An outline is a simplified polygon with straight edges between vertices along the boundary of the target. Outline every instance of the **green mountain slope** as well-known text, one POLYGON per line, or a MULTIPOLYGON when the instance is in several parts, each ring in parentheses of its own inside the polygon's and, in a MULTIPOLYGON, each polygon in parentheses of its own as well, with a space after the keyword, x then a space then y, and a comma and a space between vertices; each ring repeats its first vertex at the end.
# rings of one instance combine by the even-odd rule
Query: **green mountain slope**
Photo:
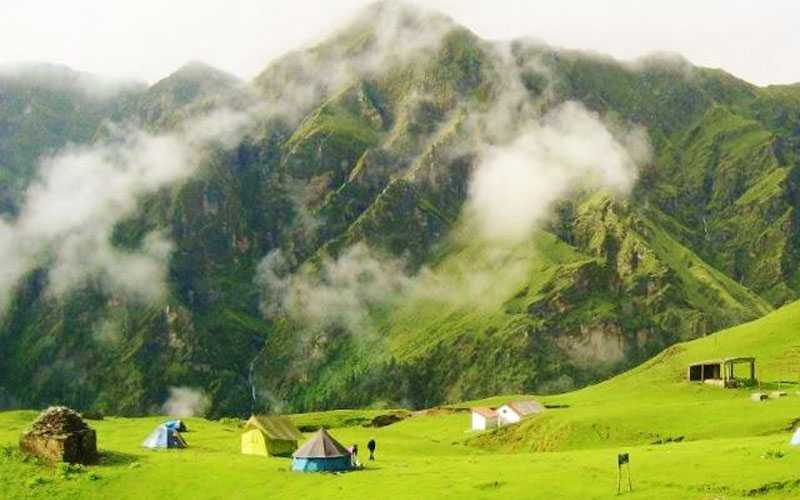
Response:
MULTIPOLYGON (((402 301, 375 313, 378 338, 357 339, 342 363, 324 362, 317 379, 306 383, 298 394, 311 407, 321 404, 316 388, 327 398, 337 398, 329 390, 348 399, 336 399, 338 405, 368 404, 374 392, 392 394, 423 408, 444 401, 459 401, 494 392, 535 390, 561 391, 599 380, 630 364, 645 360, 669 344, 708 333, 726 325, 737 324, 772 310, 767 302, 710 266, 645 215, 598 195, 577 206, 572 246, 547 231, 508 252, 499 253, 478 243, 448 247, 441 259, 402 301)), ((282 379, 278 391, 292 391, 298 380, 282 379)), ((267 348, 267 358, 280 355, 267 348)))
MULTIPOLYGON (((795 390, 800 381, 798 368, 800 319, 800 302, 795 302, 771 313, 761 319, 719 332, 704 338, 674 345, 636 368, 600 384, 568 394, 547 398, 548 403, 566 407, 520 425, 476 437, 472 444, 505 451, 570 449, 626 445, 647 444, 670 438, 690 441, 724 437, 761 436, 786 432, 796 418, 797 404, 795 390), (728 390, 686 382, 686 368, 692 362, 736 356, 755 356, 757 377, 763 390, 782 389, 790 393, 792 397, 762 404, 750 401, 748 389, 728 390)), ((488 404, 501 398, 483 401, 488 404)))
POLYGON ((135 115, 148 129, 155 130, 170 128, 187 119, 208 109, 210 100, 226 98, 234 94, 240 83, 236 77, 199 62, 193 62, 185 65, 167 77, 155 83, 133 103, 127 111, 135 115))
POLYGON ((372 438, 377 442, 376 461, 363 460, 365 469, 338 475, 290 473, 290 459, 279 457, 254 457, 240 453, 241 419, 187 418, 186 449, 157 453, 141 448, 141 440, 167 416, 112 417, 87 422, 97 431, 102 462, 84 467, 50 466, 31 459, 18 451, 19 435, 28 428, 38 412, 29 410, 0 412, 0 466, 6 480, 0 482, 0 494, 5 497, 52 498, 98 497, 141 498, 217 498, 235 492, 241 498, 286 497, 300 497, 312 489, 319 498, 340 498, 342 490, 365 497, 379 490, 395 498, 451 498, 454 494, 465 497, 505 498, 511 495, 527 498, 607 498, 617 492, 616 454, 629 453, 633 491, 626 491, 627 470, 621 475, 625 497, 655 499, 723 497, 728 498, 794 498, 800 490, 796 472, 800 455, 788 442, 797 423, 800 400, 797 394, 800 321, 800 301, 755 321, 690 342, 674 345, 644 364, 603 383, 570 393, 539 398, 550 406, 543 413, 498 430, 471 432, 468 405, 494 405, 525 396, 502 396, 406 414, 403 420, 379 428, 363 426, 377 416, 389 414, 389 410, 351 409, 288 415, 301 430, 325 426, 340 442, 361 444, 372 438), (686 363, 728 355, 754 355, 764 389, 774 389, 780 381, 788 396, 761 402, 750 401, 749 390, 722 389, 684 381, 686 363), (184 473, 176 475, 172 470, 178 463, 184 473))
MULTIPOLYGON (((131 122, 154 134, 193 125, 220 108, 252 114, 252 122, 235 143, 211 145, 190 179, 140 197, 136 212, 117 223, 112 243, 129 252, 143 247, 147 233, 158 231, 172 242, 165 297, 149 304, 111 292, 91 280, 60 298, 47 293, 49 278, 46 261, 26 273, 0 323, 0 404, 34 406, 60 401, 81 407, 136 415, 159 407, 171 386, 201 387, 211 401, 210 414, 237 414, 278 407, 300 409, 377 404, 424 406, 506 392, 559 391, 589 384, 639 363, 669 345, 756 318, 798 297, 798 144, 800 121, 798 86, 758 88, 720 71, 694 67, 685 61, 653 59, 635 65, 526 42, 512 42, 506 51, 445 19, 381 5, 317 46, 291 53, 271 64, 248 86, 213 68, 193 63, 161 81, 85 115, 53 110, 54 120, 36 120, 41 133, 0 126, 0 146, 13 149, 13 165, 1 168, 11 200, 19 201, 37 158, 64 144, 104 139, 104 120, 131 122), (645 127, 654 153, 627 199, 600 191, 576 190, 554 206, 550 217, 525 241, 510 248, 492 249, 474 235, 464 210, 482 141, 503 141, 487 132, 497 109, 523 124, 566 101, 578 101, 612 125, 645 127), (264 260, 278 255, 291 275, 321 291, 313 320, 288 310, 281 291, 263 286, 264 260), (436 33, 435 43, 411 44, 409 51, 382 53, 391 36, 375 28, 388 25, 405 36, 436 33), (355 265, 388 265, 390 292, 366 296, 385 271, 354 273, 346 264, 355 258, 355 265), (328 285, 338 279, 347 285, 346 293, 328 285), (62 120, 81 133, 65 134, 62 120)), ((77 96, 58 94, 70 109, 85 109, 77 96)))

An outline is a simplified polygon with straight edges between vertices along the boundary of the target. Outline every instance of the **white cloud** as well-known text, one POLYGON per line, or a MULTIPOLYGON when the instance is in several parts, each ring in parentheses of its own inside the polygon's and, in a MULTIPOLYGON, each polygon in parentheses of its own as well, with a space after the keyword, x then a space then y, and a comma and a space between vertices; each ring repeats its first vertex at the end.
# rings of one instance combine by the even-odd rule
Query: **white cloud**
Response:
POLYGON ((56 156, 44 160, 37 177, 25 193, 18 216, 12 220, 0 220, 0 258, 4 263, 0 276, 0 306, 5 306, 13 289, 23 275, 38 264, 49 263, 50 292, 58 296, 89 279, 97 279, 112 293, 123 293, 147 301, 161 299, 165 291, 166 261, 172 245, 163 233, 152 233, 146 236, 140 249, 131 252, 112 246, 111 238, 116 223, 134 212, 141 197, 185 180, 195 172, 209 143, 231 145, 256 115, 249 113, 237 113, 223 108, 171 133, 154 135, 138 130, 112 128, 110 140, 94 145, 69 148, 56 156))
POLYGON ((400 260, 379 256, 363 244, 357 244, 335 259, 324 259, 317 270, 302 269, 298 273, 290 274, 285 259, 280 251, 273 252, 263 259, 258 268, 256 283, 262 287, 264 299, 262 310, 267 317, 285 315, 302 324, 315 329, 334 327, 345 328, 348 332, 358 334, 370 331, 370 308, 399 296, 405 292, 410 283, 400 260))
POLYGON ((200 390, 187 387, 169 387, 169 397, 162 407, 162 411, 167 415, 171 417, 182 418, 197 416, 203 416, 207 410, 210 404, 209 398, 200 390))
POLYGON ((267 81, 275 86, 267 91, 273 113, 287 116, 291 119, 299 120, 311 106, 328 97, 343 86, 365 78, 370 78, 377 74, 384 74, 388 67, 398 67, 411 61, 425 58, 438 48, 444 34, 453 26, 447 17, 434 14, 424 9, 411 10, 400 4, 389 3, 374 6, 342 24, 333 26, 339 33, 354 27, 361 38, 327 46, 322 50, 311 49, 291 52, 289 57, 268 68, 267 81), (369 31, 369 38, 363 37, 369 31))
POLYGON ((500 242, 517 243, 529 237, 535 226, 548 216, 553 203, 581 189, 600 188, 623 194, 631 188, 636 178, 636 160, 640 161, 647 146, 641 143, 644 137, 640 131, 629 135, 621 142, 614 137, 596 115, 574 101, 559 106, 524 128, 509 144, 487 146, 482 153, 471 182, 467 210, 485 239, 500 242))

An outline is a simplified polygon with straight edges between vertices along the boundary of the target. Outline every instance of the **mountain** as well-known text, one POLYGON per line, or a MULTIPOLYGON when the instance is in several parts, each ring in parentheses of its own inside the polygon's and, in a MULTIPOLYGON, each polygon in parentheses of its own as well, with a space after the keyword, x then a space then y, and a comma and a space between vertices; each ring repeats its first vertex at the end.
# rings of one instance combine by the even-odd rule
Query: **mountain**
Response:
POLYGON ((236 77, 200 62, 192 62, 185 65, 172 74, 151 86, 133 105, 129 112, 137 117, 144 126, 154 130, 174 127, 178 123, 192 116, 192 109, 203 106, 206 101, 225 97, 234 93, 240 84, 236 77))
POLYGON ((57 65, 31 63, 0 66, 0 205, 4 211, 14 211, 20 194, 25 190, 38 162, 71 144, 83 144, 92 141, 101 122, 114 119, 122 104, 143 90, 143 85, 131 82, 113 83, 57 65))
MULTIPOLYGON (((170 242, 164 294, 144 301, 91 275, 64 293, 53 293, 55 251, 37 256, 14 288, 0 325, 0 406, 39 406, 56 402, 121 414, 156 411, 173 385, 201 388, 210 401, 209 415, 244 414, 251 411, 398 404, 415 407, 513 392, 556 392, 586 385, 644 361, 667 346, 756 318, 798 297, 800 86, 756 87, 719 70, 696 67, 676 56, 656 56, 630 63, 526 41, 488 42, 439 14, 417 13, 395 3, 378 3, 319 45, 285 55, 247 84, 205 65, 192 63, 154 85, 105 94, 99 102, 73 90, 50 91, 22 78, 0 80, 0 141, 5 211, 10 221, 19 212, 38 160, 71 142, 96 148, 110 137, 109 124, 132 124, 157 137, 202 136, 236 122, 237 134, 194 149, 203 153, 189 176, 136 195, 134 208, 116 221, 111 239, 116 253, 144 253, 154 233, 170 242), (505 155, 520 137, 534 142, 520 149, 591 167, 590 174, 579 176, 543 207, 524 237, 500 244, 484 237, 475 208, 476 175, 492 150, 505 155), (615 156, 636 158, 637 175, 628 194, 591 180, 610 171, 615 156), (650 154, 636 154, 631 137, 649 142, 650 154), (598 142, 609 146, 607 157, 592 157, 598 142), (41 102, 47 113, 20 116, 41 102)), ((542 170, 541 181, 559 182, 560 174, 542 170)), ((489 226, 504 227, 516 221, 501 216, 489 226)), ((504 203, 502 191, 486 198, 488 204, 504 203)))

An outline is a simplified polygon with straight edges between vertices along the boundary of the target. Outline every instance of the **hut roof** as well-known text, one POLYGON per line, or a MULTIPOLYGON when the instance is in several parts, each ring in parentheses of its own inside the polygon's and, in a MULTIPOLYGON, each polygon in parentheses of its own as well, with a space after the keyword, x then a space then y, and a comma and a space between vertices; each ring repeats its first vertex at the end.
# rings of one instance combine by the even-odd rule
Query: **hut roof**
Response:
POLYGON ((349 456, 349 451, 337 441, 323 428, 322 428, 307 442, 292 455, 297 458, 332 458, 345 456, 349 456))
POLYGON ((497 413, 493 409, 486 407, 475 407, 471 408, 472 413, 473 412, 481 415, 486 418, 497 418, 497 413))
POLYGON ((740 356, 738 357, 730 357, 701 361, 693 362, 688 366, 693 366, 715 364, 736 363, 740 363, 751 362, 755 361, 755 357, 748 357, 740 356))
POLYGON ((538 402, 533 400, 526 401, 513 401, 505 404, 521 416, 525 416, 543 411, 544 410, 544 406, 538 402))
POLYGON ((252 415, 245 425, 243 430, 259 429, 271 439, 276 440, 299 441, 303 436, 287 416, 282 416, 252 415))
POLYGON ((55 406, 48 408, 41 413, 32 424, 31 431, 36 434, 48 434, 52 435, 65 434, 90 429, 79 413, 69 408, 62 406, 55 406))

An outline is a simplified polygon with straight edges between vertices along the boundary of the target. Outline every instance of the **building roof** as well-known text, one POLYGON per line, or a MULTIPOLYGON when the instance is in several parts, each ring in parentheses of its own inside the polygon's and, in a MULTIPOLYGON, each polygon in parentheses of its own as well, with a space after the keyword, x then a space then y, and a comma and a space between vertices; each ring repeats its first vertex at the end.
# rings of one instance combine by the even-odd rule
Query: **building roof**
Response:
POLYGON ((298 458, 333 458, 351 455, 348 450, 331 436, 323 427, 308 441, 300 448, 294 452, 293 457, 298 458))
POLYGON ((743 357, 728 357, 724 358, 701 361, 690 363, 689 366, 693 366, 713 364, 723 364, 731 362, 735 363, 740 362, 751 362, 755 361, 755 357, 743 357))
POLYGON ((31 431, 37 434, 48 434, 52 435, 65 434, 87 430, 89 428, 79 413, 69 408, 62 406, 54 406, 48 408, 37 417, 32 424, 31 431))
POLYGON ((262 415, 256 416, 254 415, 245 423, 244 430, 259 429, 272 440, 299 441, 302 437, 300 431, 296 428, 288 417, 271 415, 272 416, 262 415))
POLYGON ((487 407, 475 407, 471 408, 472 413, 477 413, 482 416, 486 418, 496 418, 497 416, 496 412, 492 409, 487 407))
POLYGON ((512 401, 505 404, 520 416, 526 416, 531 414, 538 413, 544 410, 544 406, 536 401, 532 400, 528 400, 526 401, 512 401))

